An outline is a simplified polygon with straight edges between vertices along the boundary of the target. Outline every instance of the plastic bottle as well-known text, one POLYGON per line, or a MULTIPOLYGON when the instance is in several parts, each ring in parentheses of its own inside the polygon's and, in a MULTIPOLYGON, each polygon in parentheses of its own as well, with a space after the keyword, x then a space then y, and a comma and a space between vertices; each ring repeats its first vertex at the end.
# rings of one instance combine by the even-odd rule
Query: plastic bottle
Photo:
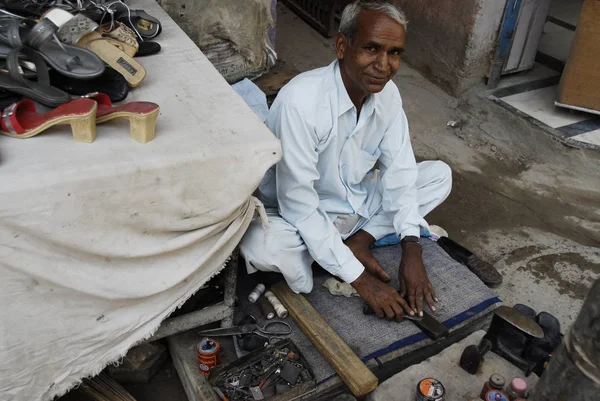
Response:
POLYGON ((506 388, 506 392, 509 396, 512 401, 513 401, 519 398, 524 398, 527 390, 527 385, 525 381, 521 378, 513 378, 506 388))

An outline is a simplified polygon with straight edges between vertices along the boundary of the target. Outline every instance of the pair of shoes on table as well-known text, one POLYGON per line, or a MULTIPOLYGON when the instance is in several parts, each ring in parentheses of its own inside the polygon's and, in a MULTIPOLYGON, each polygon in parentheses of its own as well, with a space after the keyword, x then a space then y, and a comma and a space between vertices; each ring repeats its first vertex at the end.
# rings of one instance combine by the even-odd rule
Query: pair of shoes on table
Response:
POLYGON ((60 73, 73 79, 88 79, 96 77, 102 74, 104 70, 104 63, 93 53, 84 49, 62 43, 56 39, 57 29, 49 19, 38 22, 20 19, 8 16, 0 16, 0 59, 4 59, 4 66, 0 68, 0 88, 6 91, 18 94, 37 101, 52 108, 69 101, 71 97, 65 92, 51 86, 49 81, 48 66, 60 73))
MULTIPOLYGON (((141 35, 123 23, 116 21, 100 26, 82 14, 74 15, 60 8, 52 8, 44 13, 39 21, 4 15, 0 17, 0 58, 5 60, 4 66, 0 68, 0 88, 34 100, 49 107, 55 107, 70 101, 71 96, 59 87, 76 87, 78 81, 102 79, 105 71, 104 62, 121 75, 130 87, 138 87, 146 76, 145 68, 132 58, 139 52, 141 35), (58 87, 52 86, 48 72, 48 65, 53 71, 53 76, 60 75, 62 79, 52 79, 63 84, 58 87)), ((146 43, 144 52, 147 54, 158 51, 150 43, 146 43)), ((110 96, 115 101, 121 100, 127 95, 128 87, 123 96, 110 96)), ((151 24, 160 33, 160 24, 151 24)))
POLYGON ((117 22, 101 26, 83 14, 74 15, 60 8, 52 8, 42 15, 42 21, 47 20, 58 28, 57 34, 61 42, 89 50, 99 57, 102 61, 122 75, 131 87, 138 87, 146 76, 146 69, 133 58, 139 47, 135 32, 124 24, 117 22))
POLYGON ((104 94, 90 94, 82 98, 70 101, 46 113, 41 114, 37 113, 34 102, 30 100, 22 100, 10 106, 3 111, 0 123, 1 128, 0 133, 14 138, 28 138, 38 135, 54 125, 67 124, 71 125, 74 140, 91 143, 96 139, 96 125, 110 120, 122 118, 130 120, 130 136, 135 140, 141 143, 146 143, 155 138, 155 125, 159 112, 159 105, 149 102, 132 102, 114 106, 108 96, 104 94))
MULTIPOLYGON (((138 57, 146 56, 158 53, 161 49, 159 44, 150 40, 157 38, 162 31, 162 25, 159 20, 140 9, 132 9, 122 1, 108 0, 79 0, 75 2, 61 2, 60 8, 73 14, 82 14, 103 27, 123 25, 135 32, 134 38, 138 41, 139 47, 134 56, 138 57)), ((0 7, 9 12, 23 17, 39 19, 45 13, 56 6, 56 1, 22 0, 0 0, 0 7)))

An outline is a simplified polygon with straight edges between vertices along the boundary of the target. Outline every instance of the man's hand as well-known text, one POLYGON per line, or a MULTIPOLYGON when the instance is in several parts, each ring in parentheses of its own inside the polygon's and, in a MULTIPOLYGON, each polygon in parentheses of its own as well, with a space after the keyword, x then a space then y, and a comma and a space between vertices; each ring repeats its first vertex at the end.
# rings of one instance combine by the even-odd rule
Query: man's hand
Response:
POLYGON ((352 251, 354 255, 370 274, 385 282, 389 282, 391 278, 383 269, 371 252, 370 247, 375 241, 375 238, 367 232, 363 230, 359 230, 344 242, 347 247, 352 251))
POLYGON ((437 301, 432 285, 429 280, 422 259, 422 251, 421 247, 418 243, 410 242, 402 243, 403 254, 399 270, 400 292, 403 297, 408 296, 410 306, 417 312, 419 316, 423 316, 423 298, 425 298, 432 311, 435 311, 435 305, 437 301))
POLYGON ((365 270, 351 285, 355 288, 360 296, 373 310, 379 318, 385 317, 389 320, 395 319, 399 321, 403 319, 403 309, 412 316, 414 313, 407 303, 394 288, 384 283, 365 270))

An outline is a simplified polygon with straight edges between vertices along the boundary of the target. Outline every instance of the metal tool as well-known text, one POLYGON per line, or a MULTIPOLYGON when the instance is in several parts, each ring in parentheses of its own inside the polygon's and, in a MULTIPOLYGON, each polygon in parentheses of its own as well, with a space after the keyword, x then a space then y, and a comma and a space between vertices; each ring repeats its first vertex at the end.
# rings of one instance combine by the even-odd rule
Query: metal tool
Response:
POLYGON ((244 335, 253 333, 268 339, 276 338, 280 336, 288 335, 291 333, 292 329, 288 323, 279 321, 270 321, 265 324, 262 327, 256 324, 250 324, 227 328, 220 328, 201 331, 198 334, 202 336, 218 337, 227 336, 244 335), (285 328, 277 329, 277 325, 285 326, 285 328))
MULTIPOLYGON (((424 318, 416 315, 412 316, 407 313, 403 313, 403 319, 406 319, 412 321, 420 321, 424 318)), ((375 313, 374 311, 368 304, 364 303, 363 306, 363 314, 368 315, 374 315, 375 313)))
POLYGON ((535 366, 535 362, 530 362, 524 359, 521 355, 517 355, 507 344, 513 332, 524 335, 527 341, 529 341, 534 338, 543 338, 544 334, 543 329, 531 318, 512 308, 505 306, 500 306, 495 311, 490 328, 484 338, 488 340, 492 343, 492 351, 524 371, 526 376, 529 376, 535 366))
POLYGON ((473 375, 477 373, 486 353, 492 349, 492 343, 487 339, 483 338, 479 345, 470 345, 465 348, 461 356, 459 364, 464 370, 473 375))

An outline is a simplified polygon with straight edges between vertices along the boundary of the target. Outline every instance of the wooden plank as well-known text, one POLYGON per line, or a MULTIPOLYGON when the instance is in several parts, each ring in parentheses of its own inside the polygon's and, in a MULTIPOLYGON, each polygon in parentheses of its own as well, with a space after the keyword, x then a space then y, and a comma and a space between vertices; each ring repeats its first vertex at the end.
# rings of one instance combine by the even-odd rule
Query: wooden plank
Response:
POLYGON ((356 355, 306 299, 302 295, 296 294, 288 287, 286 283, 282 282, 275 285, 271 289, 286 307, 298 325, 314 345, 335 370, 355 396, 360 397, 366 395, 377 387, 379 381, 376 377, 356 355))
POLYGON ((232 314, 231 309, 223 303, 219 303, 200 310, 188 313, 177 317, 166 319, 157 330, 153 336, 143 342, 149 342, 154 341, 180 333, 195 328, 211 323, 221 321, 232 314))

